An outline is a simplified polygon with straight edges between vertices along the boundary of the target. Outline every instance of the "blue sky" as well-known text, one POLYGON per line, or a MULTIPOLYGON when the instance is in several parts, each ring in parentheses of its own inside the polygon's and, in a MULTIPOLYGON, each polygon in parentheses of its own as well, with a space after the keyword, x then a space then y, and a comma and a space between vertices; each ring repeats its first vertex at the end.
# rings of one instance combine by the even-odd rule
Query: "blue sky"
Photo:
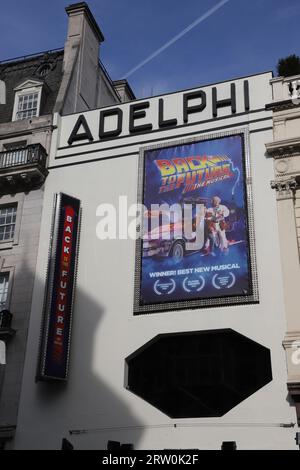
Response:
MULTIPOLYGON (((128 79, 137 96, 140 97, 173 91, 269 70, 275 70, 278 58, 293 53, 300 55, 299 26, 300 14, 300 0, 231 0, 210 17, 190 31, 181 39, 133 74, 128 79)), ((88 0, 89 5, 105 37, 105 42, 101 45, 100 57, 113 79, 123 78, 130 70, 215 5, 220 0, 153 0, 149 1, 133 0, 88 0)), ((49 1, 33 0, 2 0, 0 19, 0 61, 36 52, 63 47, 67 29, 67 17, 63 8, 76 1, 54 0, 49 1)))

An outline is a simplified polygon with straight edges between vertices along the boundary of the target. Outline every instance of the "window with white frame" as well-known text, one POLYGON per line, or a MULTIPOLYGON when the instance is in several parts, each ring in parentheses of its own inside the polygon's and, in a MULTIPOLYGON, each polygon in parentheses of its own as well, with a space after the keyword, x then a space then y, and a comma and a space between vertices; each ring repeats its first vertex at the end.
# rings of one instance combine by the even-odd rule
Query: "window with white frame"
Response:
POLYGON ((0 242, 4 242, 8 241, 13 240, 15 231, 16 220, 17 212, 17 204, 10 205, 0 206, 0 242))
POLYGON ((39 93, 30 93, 28 94, 20 95, 18 98, 18 105, 16 115, 16 120, 24 119, 36 116, 38 115, 38 101, 39 93))
POLYGON ((5 309, 7 305, 8 292, 9 278, 9 273, 7 272, 3 273, 0 273, 0 310, 5 309))
POLYGON ((40 105, 41 101, 42 87, 43 83, 41 82, 31 80, 27 80, 20 85, 15 89, 15 100, 13 112, 13 121, 26 119, 39 116, 40 112, 40 105))

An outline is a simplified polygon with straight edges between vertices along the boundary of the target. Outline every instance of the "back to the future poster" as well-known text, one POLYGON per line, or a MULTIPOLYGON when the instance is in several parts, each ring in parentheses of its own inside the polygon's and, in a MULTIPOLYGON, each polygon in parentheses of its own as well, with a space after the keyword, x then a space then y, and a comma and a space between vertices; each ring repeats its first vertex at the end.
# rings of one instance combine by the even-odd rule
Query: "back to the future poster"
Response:
POLYGON ((142 240, 139 245, 140 255, 140 264, 138 271, 138 310, 147 311, 164 310, 221 304, 240 303, 255 301, 251 264, 250 238, 248 213, 247 174, 245 151, 244 133, 236 134, 145 150, 143 154, 143 165, 142 202, 144 206, 143 229, 142 240))

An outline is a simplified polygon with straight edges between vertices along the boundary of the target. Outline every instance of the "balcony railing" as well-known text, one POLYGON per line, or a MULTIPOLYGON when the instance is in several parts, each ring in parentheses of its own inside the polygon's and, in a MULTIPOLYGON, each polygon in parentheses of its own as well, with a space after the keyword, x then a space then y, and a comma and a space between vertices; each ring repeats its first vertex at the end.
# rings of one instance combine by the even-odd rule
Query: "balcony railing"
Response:
POLYGON ((266 106, 269 108, 275 108, 279 106, 284 106, 291 107, 294 105, 300 105, 300 75, 296 75, 289 77, 276 77, 271 79, 270 82, 272 86, 273 98, 272 103, 266 106))
POLYGON ((16 189, 21 189, 25 186, 34 186, 43 183, 48 173, 46 166, 47 160, 47 155, 44 147, 40 144, 33 144, 22 148, 18 148, 0 152, 0 188, 2 193, 7 190, 12 186, 16 189))
POLYGON ((288 83, 288 87, 290 96, 295 105, 300 104, 300 79, 291 79, 288 83))
POLYGON ((46 167, 46 160, 47 156, 45 150, 41 144, 33 144, 23 148, 19 148, 6 151, 0 153, 0 170, 6 168, 18 166, 23 165, 30 165, 35 163, 46 167))

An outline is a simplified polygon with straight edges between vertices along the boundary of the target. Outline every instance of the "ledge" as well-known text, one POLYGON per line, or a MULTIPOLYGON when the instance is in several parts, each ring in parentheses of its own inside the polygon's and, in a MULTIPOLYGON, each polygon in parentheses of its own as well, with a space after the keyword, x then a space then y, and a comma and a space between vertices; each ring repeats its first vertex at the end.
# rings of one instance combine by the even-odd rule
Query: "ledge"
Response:
POLYGON ((291 98, 290 99, 279 101, 275 101, 271 103, 266 104, 265 109, 268 110, 279 110, 283 109, 296 108, 300 106, 295 104, 291 98))
POLYGON ((0 136, 8 138, 9 137, 19 136, 26 135, 39 130, 43 131, 48 130, 52 130, 52 115, 41 115, 41 116, 9 122, 1 124, 0 136))
POLYGON ((274 155, 283 156, 286 154, 291 154, 299 152, 300 154, 300 137, 295 138, 275 141, 265 144, 267 152, 271 155, 274 156, 274 155))
POLYGON ((287 332, 282 343, 284 347, 285 348, 292 347, 296 340, 298 343, 300 336, 300 331, 290 331, 292 332, 287 332))

